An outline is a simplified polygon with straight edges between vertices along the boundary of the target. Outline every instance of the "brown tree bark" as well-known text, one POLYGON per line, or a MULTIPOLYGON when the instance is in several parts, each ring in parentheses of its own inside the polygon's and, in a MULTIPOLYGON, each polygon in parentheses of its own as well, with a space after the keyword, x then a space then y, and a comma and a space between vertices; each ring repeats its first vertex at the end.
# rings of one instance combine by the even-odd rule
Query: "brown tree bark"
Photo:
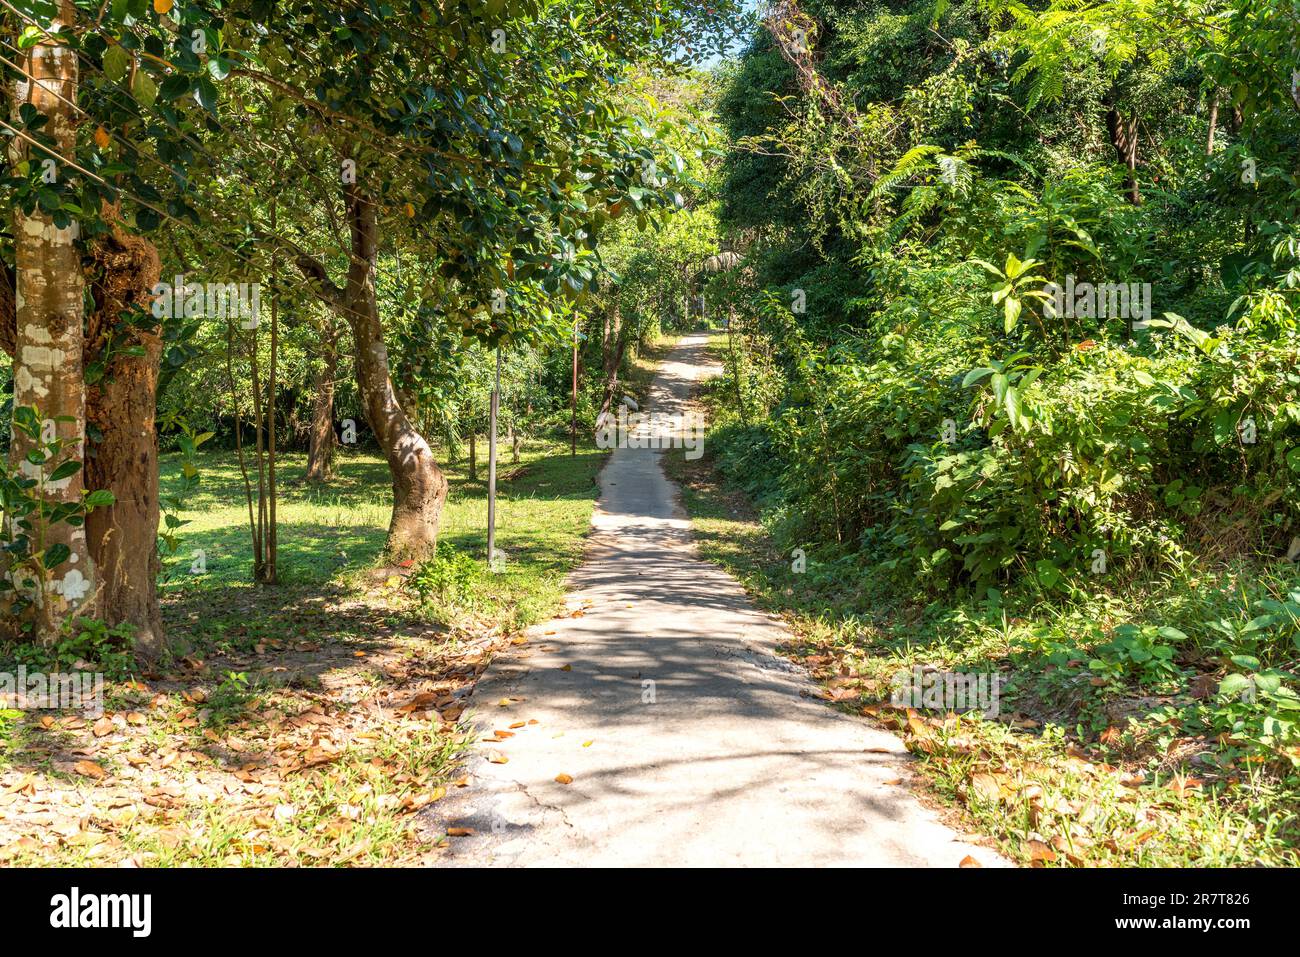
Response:
POLYGON ((1215 139, 1217 130, 1219 107, 1219 92, 1217 88, 1211 92, 1210 107, 1206 147, 1206 156, 1212 156, 1214 152, 1215 139))
MULTIPOLYGON (((96 509, 87 519, 85 531, 90 556, 98 572, 99 598, 95 613, 111 625, 127 623, 135 627, 137 655, 146 660, 155 660, 166 646, 157 598, 159 502, 157 437, 155 427, 157 386, 162 347, 160 329, 121 322, 121 312, 135 308, 147 312, 160 271, 158 252, 149 241, 125 233, 116 222, 116 210, 106 209, 104 215, 114 228, 89 248, 82 272, 88 271, 95 307, 87 323, 82 365, 105 364, 99 383, 86 389, 86 425, 100 434, 100 439, 87 445, 83 487, 111 489, 117 499, 112 507, 96 509), (142 356, 124 354, 132 346, 145 350, 142 356)), ((12 277, 5 268, 0 271, 0 350, 13 355, 16 330, 12 277)))
POLYGON ((105 364, 103 376, 87 393, 87 423, 100 434, 99 442, 92 442, 84 470, 87 488, 107 488, 115 494, 114 506, 93 511, 85 524, 90 550, 99 573, 100 600, 97 612, 109 625, 130 624, 135 628, 135 651, 142 660, 156 661, 166 647, 156 588, 160 567, 157 540, 160 516, 156 402, 162 347, 162 327, 133 325, 122 318, 124 312, 149 313, 153 287, 161 274, 158 252, 148 240, 126 233, 117 222, 115 209, 104 210, 113 230, 89 249, 89 268, 95 308, 88 324, 85 365, 105 364), (126 354, 132 348, 141 349, 142 355, 126 354))
POLYGON ((1126 118, 1115 108, 1108 110, 1107 122, 1111 143, 1116 152, 1118 160, 1127 167, 1127 183, 1130 204, 1137 206, 1143 202, 1136 173, 1137 161, 1137 115, 1126 118))
POLYGON ((627 337, 621 317, 621 312, 616 289, 613 293, 613 302, 606 314, 602 350, 603 370, 605 379, 602 402, 598 415, 598 421, 612 408, 614 396, 618 388, 619 374, 628 343, 627 337))
POLYGON ((316 380, 312 422, 310 428, 308 461, 306 479, 309 483, 323 484, 333 480, 337 440, 334 429, 335 378, 337 370, 337 349, 334 341, 335 331, 332 322, 323 343, 322 366, 316 380))
MULTIPOLYGON (((15 206, 13 216, 15 268, 14 407, 34 407, 43 423, 42 439, 61 438, 66 444, 59 457, 39 466, 25 460, 39 442, 14 429, 9 456, 15 468, 42 482, 40 495, 51 504, 80 502, 84 488, 82 471, 53 483, 47 477, 62 461, 85 458, 86 402, 83 362, 84 282, 74 223, 59 229, 51 216, 36 206, 30 214, 15 206)), ((26 75, 14 85, 13 114, 26 102, 49 119, 43 131, 53 138, 54 153, 14 137, 11 148, 14 165, 25 160, 59 180, 72 172, 60 158, 75 153, 74 107, 78 89, 77 56, 56 34, 47 34, 26 52, 23 65, 26 75)), ((18 593, 33 602, 25 617, 33 627, 32 636, 40 642, 55 641, 65 622, 77 616, 94 614, 97 599, 96 572, 84 528, 61 522, 40 527, 35 548, 68 547, 68 558, 38 575, 21 574, 15 583, 18 593)), ((60 0, 57 22, 71 28, 77 19, 72 0, 60 0)), ((4 615, 12 626, 18 616, 4 615)))
POLYGON ((448 482, 436 462, 429 445, 405 413, 394 388, 375 291, 378 239, 375 203, 355 184, 344 184, 344 196, 350 236, 350 265, 343 289, 328 282, 323 265, 308 256, 298 256, 298 268, 317 282, 321 296, 351 328, 355 347, 355 368, 358 388, 366 418, 387 461, 392 479, 394 504, 385 550, 390 561, 422 560, 431 556, 435 549, 442 508, 448 492, 448 482))

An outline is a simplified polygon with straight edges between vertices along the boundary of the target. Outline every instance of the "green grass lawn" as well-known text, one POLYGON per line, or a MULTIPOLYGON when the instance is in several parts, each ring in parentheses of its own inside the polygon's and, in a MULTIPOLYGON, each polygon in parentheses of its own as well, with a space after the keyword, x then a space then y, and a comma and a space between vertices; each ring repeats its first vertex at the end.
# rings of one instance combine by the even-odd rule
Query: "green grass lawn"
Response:
MULTIPOLYGON (((562 598, 562 578, 580 557, 597 489, 595 479, 607 453, 583 448, 576 457, 558 443, 534 442, 523 447, 520 464, 499 463, 496 546, 507 555, 503 573, 479 579, 478 605, 512 611, 511 622, 524 625, 543 616, 562 598)), ((279 462, 278 539, 280 587, 290 589, 335 583, 346 585, 378 564, 392 510, 387 466, 377 454, 347 453, 339 455, 336 478, 324 488, 305 484, 305 455, 290 453, 279 462)), ((242 477, 233 451, 208 451, 200 456, 201 487, 186 503, 179 553, 165 562, 162 591, 170 605, 196 593, 256 588, 251 581, 251 539, 242 477), (201 550, 206 556, 206 574, 190 574, 196 553, 201 550)), ((470 482, 465 463, 443 467, 451 486, 441 525, 439 542, 486 565, 487 465, 479 467, 479 481, 470 482)), ((179 456, 163 456, 162 477, 164 492, 179 481, 179 456)))

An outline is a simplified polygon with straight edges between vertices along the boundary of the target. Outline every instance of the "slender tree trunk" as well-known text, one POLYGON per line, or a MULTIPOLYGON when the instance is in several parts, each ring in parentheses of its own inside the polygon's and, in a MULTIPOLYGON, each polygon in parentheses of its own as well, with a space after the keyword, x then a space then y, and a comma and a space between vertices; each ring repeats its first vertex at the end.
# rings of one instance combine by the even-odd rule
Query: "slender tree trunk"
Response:
POLYGON ((1136 114, 1130 118, 1126 118, 1116 109, 1111 109, 1106 116, 1112 145, 1120 162, 1127 166, 1127 183, 1130 203, 1135 206, 1143 204, 1136 173, 1137 161, 1137 130, 1138 120, 1136 114))
MULTIPOLYGON (((80 502, 84 486, 82 471, 54 483, 47 477, 64 459, 85 459, 86 401, 83 367, 84 282, 74 223, 59 229, 50 216, 37 207, 29 214, 15 207, 13 225, 15 265, 14 406, 37 409, 46 439, 56 437, 67 443, 62 455, 40 466, 26 460, 36 443, 15 428, 10 449, 11 462, 25 474, 42 481, 42 497, 51 505, 80 502)), ((19 593, 33 602, 30 619, 37 641, 53 642, 68 618, 95 613, 97 577, 84 528, 61 523, 40 526, 34 548, 47 550, 56 544, 68 547, 68 557, 43 573, 42 580, 22 574, 16 584, 19 593)), ((42 133, 52 137, 56 153, 69 157, 76 150, 72 103, 77 100, 77 54, 59 40, 65 33, 46 35, 27 52, 23 66, 32 79, 21 78, 15 85, 13 105, 14 116, 25 102, 49 119, 42 133)), ((14 165, 23 160, 59 179, 72 174, 57 157, 16 137, 11 144, 14 165)), ((58 22, 71 28, 77 16, 71 0, 60 0, 58 22)))
MULTIPOLYGON (((278 302, 278 271, 279 267, 278 246, 272 250, 271 263, 271 309, 267 428, 267 500, 265 509, 266 525, 264 540, 266 547, 265 561, 261 583, 273 585, 278 583, 278 522, 277 421, 279 341, 278 302)), ((271 204, 271 224, 274 231, 277 221, 277 204, 271 204)))
POLYGON ((155 424, 163 329, 123 323, 121 315, 129 310, 148 313, 153 287, 160 277, 160 259, 152 242, 130 234, 118 223, 116 209, 105 208, 105 217, 113 229, 90 249, 95 310, 88 324, 85 363, 101 361, 112 344, 103 378, 87 392, 87 421, 101 436, 86 458, 85 483, 88 488, 108 488, 115 494, 115 505, 92 512, 85 523, 90 550, 99 574, 100 600, 97 612, 109 625, 128 624, 135 628, 135 653, 144 661, 156 661, 167 647, 156 592, 161 563, 156 545, 160 518, 158 448, 155 424))
POLYGON ((308 462, 306 480, 314 484, 325 484, 333 479, 337 440, 334 428, 335 377, 337 370, 337 349, 333 339, 333 323, 323 345, 322 366, 315 383, 315 396, 310 433, 308 462))
POLYGON ((610 367, 610 356, 613 348, 616 331, 612 318, 615 307, 612 305, 603 310, 602 323, 602 343, 601 347, 602 365, 607 375, 610 367))
POLYGON ((602 402, 598 417, 605 415, 614 404, 614 398, 619 382, 619 373, 625 354, 628 343, 619 305, 616 299, 606 317, 606 331, 602 357, 605 381, 602 402))
POLYGON ((243 442, 242 416, 240 409, 240 395, 235 383, 233 372, 235 345, 235 330, 236 322, 232 319, 227 322, 226 356, 226 370, 234 423, 234 433, 237 459, 244 487, 254 558, 254 578, 258 575, 262 547, 259 535, 260 527, 254 514, 254 497, 243 442))
POLYGON ((1219 92, 1217 88, 1212 91, 1211 96, 1210 109, 1206 147, 1206 155, 1211 156, 1214 152, 1215 139, 1217 128, 1219 109, 1219 92))
POLYGON ((428 442, 414 427, 397 399, 390 373, 389 361, 375 295, 375 276, 378 248, 376 206, 353 184, 347 184, 345 190, 352 249, 351 263, 340 307, 354 334, 358 390, 369 424, 388 463, 393 481, 394 506, 385 548, 391 561, 424 560, 435 550, 442 508, 449 488, 445 477, 436 463, 428 442))
POLYGON ((267 524, 266 430, 266 413, 261 378, 259 349, 257 339, 258 331, 255 327, 250 334, 249 353, 254 430, 254 450, 256 470, 256 505, 255 526, 251 529, 253 545, 253 580, 261 583, 266 575, 266 547, 265 536, 267 524))
POLYGON ((1244 125, 1244 113, 1239 105, 1234 105, 1231 113, 1231 117, 1229 125, 1231 132, 1235 135, 1239 134, 1244 125))

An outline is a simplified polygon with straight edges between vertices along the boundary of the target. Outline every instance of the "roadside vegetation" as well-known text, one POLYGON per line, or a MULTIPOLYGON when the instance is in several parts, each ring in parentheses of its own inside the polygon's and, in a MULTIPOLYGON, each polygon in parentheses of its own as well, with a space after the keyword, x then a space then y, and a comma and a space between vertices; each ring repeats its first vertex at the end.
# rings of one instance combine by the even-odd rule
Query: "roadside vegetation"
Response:
MULTIPOLYGON (((707 382, 702 398, 711 424, 703 458, 688 462, 679 450, 664 454, 665 467, 678 483, 702 554, 737 576, 761 606, 787 619, 796 637, 784 651, 818 677, 829 705, 875 719, 904 737, 931 792, 966 815, 967 825, 994 838, 1010 858, 1035 866, 1293 866, 1300 862, 1300 749, 1287 681, 1297 665, 1296 630, 1300 625, 1300 576, 1287 560, 1222 560, 1215 551, 1114 585, 1046 595, 1035 583, 946 600, 905 584, 871 555, 814 544, 790 534, 789 500, 750 456, 750 438, 730 406, 731 384, 725 377, 707 382), (1002 681, 996 715, 911 706, 895 694, 917 667, 924 673, 995 675, 1002 681)), ((714 335, 713 352, 726 356, 725 335, 714 335)))
POLYGON ((705 290, 730 321, 714 343, 726 372, 706 393, 712 420, 705 466, 682 467, 705 550, 742 574, 760 597, 792 617, 803 644, 792 650, 825 678, 830 698, 900 729, 935 785, 1024 861, 1040 865, 1295 863, 1300 831, 1300 348, 1294 85, 1288 81, 1292 13, 1278 4, 1048 3, 783 0, 723 79, 717 103, 729 150, 719 169, 719 224, 738 256, 705 290), (919 681, 1002 681, 995 716, 957 715, 951 695, 925 703, 899 691, 919 681), (730 512, 724 487, 749 504, 730 512))
MULTIPOLYGON (((563 577, 582 555, 604 453, 540 440, 525 446, 519 464, 503 468, 498 502, 499 546, 507 556, 494 573, 473 557, 483 551, 486 489, 460 469, 450 470, 452 485, 438 557, 419 565, 379 565, 388 514, 379 482, 384 463, 371 454, 343 454, 329 491, 292 484, 306 466, 302 455, 287 458, 281 511, 283 582, 271 591, 248 581, 247 518, 238 473, 216 455, 200 457, 205 479, 186 538, 187 548, 207 553, 207 571, 192 574, 193 555, 180 556, 164 572, 163 613, 179 655, 144 670, 114 648, 117 637, 89 627, 48 652, 26 649, 0 666, 47 671, 90 665, 108 670, 103 715, 66 711, 4 712, 0 722, 0 860, 7 864, 96 864, 241 866, 417 864, 435 862, 447 836, 418 813, 470 780, 457 768, 467 742, 467 695, 497 649, 522 640, 521 630, 563 606, 563 577)), ((164 486, 180 478, 178 462, 164 459, 164 486)))

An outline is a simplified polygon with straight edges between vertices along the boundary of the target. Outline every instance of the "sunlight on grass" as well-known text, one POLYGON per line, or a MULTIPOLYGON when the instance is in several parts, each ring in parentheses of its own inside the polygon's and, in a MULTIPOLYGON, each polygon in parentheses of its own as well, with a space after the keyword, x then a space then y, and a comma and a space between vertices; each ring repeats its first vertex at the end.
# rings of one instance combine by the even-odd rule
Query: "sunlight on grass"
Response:
MULTIPOLYGON (((387 466, 378 455, 358 453, 340 455, 337 479, 323 489, 305 485, 305 455, 289 453, 279 465, 278 540, 281 584, 322 584, 374 566, 380 558, 391 512, 391 495, 387 466)), ((525 447, 519 464, 501 463, 498 487, 497 545, 506 555, 506 578, 568 568, 580 553, 596 492, 595 478, 605 454, 589 448, 572 457, 560 445, 537 442, 525 447)), ((237 460, 231 452, 215 451, 200 456, 201 488, 187 503, 180 551, 164 563, 163 595, 222 587, 251 587, 251 541, 248 510, 237 460), (198 552, 205 554, 206 574, 190 574, 198 552)), ((477 482, 471 482, 464 467, 444 467, 451 486, 440 530, 440 540, 485 562, 487 497, 485 464, 477 482)), ((164 491, 177 482, 181 465, 177 456, 165 456, 161 467, 164 491)))

